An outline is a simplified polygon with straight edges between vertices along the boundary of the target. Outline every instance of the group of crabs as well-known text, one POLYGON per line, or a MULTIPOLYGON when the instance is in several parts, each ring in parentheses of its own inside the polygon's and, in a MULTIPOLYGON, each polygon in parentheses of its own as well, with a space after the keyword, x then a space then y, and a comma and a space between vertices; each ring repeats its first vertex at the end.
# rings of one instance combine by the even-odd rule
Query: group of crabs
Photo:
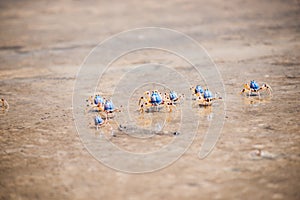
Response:
MULTIPOLYGON (((157 111, 161 110, 162 108, 166 108, 170 113, 176 105, 181 103, 181 101, 184 97, 184 95, 178 95, 175 91, 171 91, 163 94, 157 90, 152 91, 146 91, 143 96, 139 98, 138 107, 139 107, 138 111, 142 113, 144 112, 157 111)), ((108 123, 109 114, 112 114, 116 112, 122 112, 119 108, 115 107, 112 101, 104 98, 99 95, 95 95, 90 97, 87 101, 92 105, 92 109, 105 114, 105 119, 99 114, 95 116, 94 120, 97 131, 99 127, 104 125, 108 123)), ((199 84, 190 88, 192 92, 193 97, 192 99, 197 102, 199 106, 211 106, 214 101, 218 100, 223 98, 219 97, 217 92, 214 96, 208 89, 203 89, 199 84)), ((268 95, 272 95, 272 88, 268 84, 264 84, 263 83, 261 87, 256 81, 252 80, 249 85, 248 83, 244 84, 244 88, 242 89, 241 94, 245 94, 248 96, 257 96, 260 98, 260 91, 267 91, 268 95)))

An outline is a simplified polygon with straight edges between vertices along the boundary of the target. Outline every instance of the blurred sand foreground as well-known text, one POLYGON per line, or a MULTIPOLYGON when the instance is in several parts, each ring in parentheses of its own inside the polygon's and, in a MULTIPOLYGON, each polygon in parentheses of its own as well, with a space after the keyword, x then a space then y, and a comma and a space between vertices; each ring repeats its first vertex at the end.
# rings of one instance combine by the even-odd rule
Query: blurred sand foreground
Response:
POLYGON ((300 38, 300 8, 299 1, 251 1, 235 0, 226 3, 220 0, 206 1, 145 1, 131 0, 119 3, 115 1, 18 1, 0 1, 0 98, 5 98, 11 105, 8 113, 0 116, 0 199, 202 199, 300 199, 300 132, 299 128, 300 38), (198 160, 197 153, 204 136, 199 134, 191 147, 177 162, 167 168, 148 174, 133 175, 117 172, 101 164, 86 151, 77 134, 72 118, 72 92, 76 74, 84 58, 97 43, 112 35, 128 29, 148 26, 166 27, 180 31, 194 38, 206 48, 218 66, 225 84, 226 90, 227 117, 220 140, 211 155, 203 160, 198 160), (252 79, 269 83, 274 88, 274 97, 270 102, 254 105, 250 105, 237 95, 243 83, 252 79), (255 152, 261 149, 265 156, 255 157, 255 152))

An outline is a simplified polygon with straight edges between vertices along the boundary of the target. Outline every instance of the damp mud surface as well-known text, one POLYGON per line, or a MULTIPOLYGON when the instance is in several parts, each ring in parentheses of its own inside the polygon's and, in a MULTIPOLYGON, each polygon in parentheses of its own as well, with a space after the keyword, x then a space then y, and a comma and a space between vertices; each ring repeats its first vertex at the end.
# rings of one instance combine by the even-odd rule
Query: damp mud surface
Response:
MULTIPOLYGON (((249 1, 235 0, 226 3, 220 0, 206 1, 140 1, 132 0, 118 3, 114 1, 27 1, 0 1, 0 98, 4 98, 9 104, 9 110, 0 112, 0 199, 183 199, 300 199, 300 132, 299 127, 300 69, 300 8, 299 1, 249 1), (72 103, 72 95, 77 73, 86 56, 100 42, 113 35, 125 30, 148 26, 163 27, 177 30, 193 38, 205 48, 217 66, 224 83, 225 96, 210 107, 192 106, 194 114, 199 122, 199 130, 186 152, 175 162, 155 172, 138 174, 125 173, 109 168, 94 158, 84 146, 75 126, 72 103), (225 107, 224 125, 219 139, 212 152, 204 159, 199 159, 198 154, 205 138, 206 133, 217 114, 218 107, 224 103, 225 107), (256 80, 259 84, 267 83, 274 89, 272 98, 246 97, 238 93, 249 80, 256 80)), ((135 132, 136 127, 126 123, 117 112, 115 120, 110 120, 110 125, 102 128, 97 132, 93 126, 87 127, 96 140, 106 139, 126 150, 137 153, 156 151, 176 139, 184 138, 188 132, 180 129, 181 118, 184 107, 179 105, 171 113, 164 109, 159 112, 146 112, 141 114, 137 111, 138 98, 152 85, 145 85, 132 92, 127 105, 122 105, 123 109, 129 108, 134 125, 138 125, 143 132, 135 132)), ((107 97, 114 96, 111 89, 116 78, 121 76, 123 70, 139 64, 162 63, 189 74, 188 67, 180 60, 164 52, 147 50, 131 54, 115 62, 115 66, 98 87, 98 92, 107 97)), ((89 107, 82 107, 86 119, 93 123, 94 112, 87 111, 89 107)), ((191 93, 185 93, 185 102, 191 101, 191 93)), ((195 85, 203 80, 194 80, 190 74, 192 81, 195 85)), ((142 78, 151 79, 146 73, 142 78)), ((196 119, 187 117, 188 122, 196 119)), ((85 94, 87 98, 94 94, 85 94)))

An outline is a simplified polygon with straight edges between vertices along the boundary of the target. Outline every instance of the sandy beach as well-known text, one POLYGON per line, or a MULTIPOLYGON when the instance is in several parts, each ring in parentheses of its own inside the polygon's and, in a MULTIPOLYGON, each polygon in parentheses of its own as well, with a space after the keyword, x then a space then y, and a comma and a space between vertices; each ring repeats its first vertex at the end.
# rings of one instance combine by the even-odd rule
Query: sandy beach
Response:
MULTIPOLYGON (((300 2, 295 0, 289 1, 255 1, 234 0, 226 3, 220 0, 204 1, 193 0, 189 1, 172 0, 160 1, 145 1, 131 0, 124 2, 111 1, 77 0, 49 1, 0 1, 0 98, 4 98, 9 104, 9 111, 0 113, 0 199, 191 199, 300 199, 300 131, 299 126, 300 70, 300 2), (226 112, 224 124, 220 137, 213 151, 204 159, 198 159, 198 154, 210 121, 211 110, 199 107, 193 108, 202 123, 202 129, 197 134, 190 147, 177 161, 166 167, 150 173, 133 174, 120 172, 103 165, 88 152, 78 134, 74 121, 72 102, 73 90, 77 74, 83 61, 92 49, 100 42, 123 31, 143 27, 161 27, 176 30, 191 37, 203 46, 216 64, 222 78, 226 93, 226 112), (261 83, 265 82, 272 86, 273 98, 260 101, 254 101, 239 94, 244 84, 254 79, 261 83)), ((146 140, 142 143, 123 134, 118 131, 112 141, 129 151, 147 152, 167 143, 173 138, 172 134, 157 137, 150 142, 146 140)), ((169 55, 155 51, 142 51, 114 64, 120 68, 138 63, 159 62, 169 62, 169 55)), ((180 112, 175 113, 170 121, 174 126, 170 130, 174 132, 180 112)), ((104 84, 111 85, 114 77, 122 74, 112 73, 104 84)), ((183 66, 180 61, 172 58, 172 65, 179 68, 183 66)), ((104 95, 112 95, 108 91, 104 91, 104 95)), ((132 116, 139 120, 139 114, 132 116)), ((147 123, 144 117, 140 123, 147 123)))

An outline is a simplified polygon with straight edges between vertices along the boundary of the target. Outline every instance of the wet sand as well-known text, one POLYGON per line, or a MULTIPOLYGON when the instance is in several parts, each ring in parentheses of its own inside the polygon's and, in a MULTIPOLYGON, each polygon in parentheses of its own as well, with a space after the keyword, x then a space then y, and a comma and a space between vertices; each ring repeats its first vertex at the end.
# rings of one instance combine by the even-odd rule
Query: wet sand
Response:
MULTIPOLYGON (((62 1, 58 3, 42 1, 22 1, 0 2, 0 84, 0 98, 5 98, 10 104, 9 112, 0 114, 0 199, 192 199, 300 199, 300 141, 299 120, 300 46, 299 1, 249 1, 235 0, 225 4, 221 1, 184 1, 143 2, 131 0, 123 4, 113 1, 62 1), (83 60, 95 45, 110 36, 125 30, 148 26, 156 26, 174 29, 189 35, 205 47, 218 66, 226 88, 226 118, 221 137, 211 154, 203 160, 198 159, 197 154, 204 138, 203 133, 199 133, 188 151, 176 162, 168 167, 153 173, 135 175, 118 172, 102 165, 89 154, 82 144, 75 128, 72 111, 72 93, 76 75, 83 60), (238 94, 244 84, 252 79, 270 84, 274 91, 272 99, 260 102, 250 102, 238 94)), ((135 146, 126 146, 130 140, 122 134, 113 139, 129 148, 135 146)), ((198 108, 200 119, 206 122, 209 111, 198 108)), ((130 65, 130 60, 119 64, 130 65)))

